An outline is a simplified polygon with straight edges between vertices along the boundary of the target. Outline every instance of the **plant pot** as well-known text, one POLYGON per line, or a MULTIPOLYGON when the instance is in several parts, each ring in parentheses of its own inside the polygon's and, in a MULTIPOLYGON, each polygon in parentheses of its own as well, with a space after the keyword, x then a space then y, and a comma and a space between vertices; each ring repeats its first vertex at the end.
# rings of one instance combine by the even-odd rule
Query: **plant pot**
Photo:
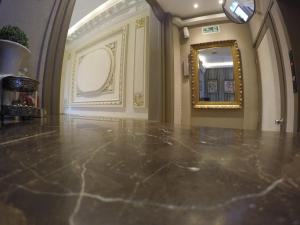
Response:
POLYGON ((19 70, 24 68, 25 66, 26 68, 26 61, 30 58, 31 54, 31 51, 27 48, 20 44, 12 41, 0 39, 0 74, 12 74, 17 75, 19 70))

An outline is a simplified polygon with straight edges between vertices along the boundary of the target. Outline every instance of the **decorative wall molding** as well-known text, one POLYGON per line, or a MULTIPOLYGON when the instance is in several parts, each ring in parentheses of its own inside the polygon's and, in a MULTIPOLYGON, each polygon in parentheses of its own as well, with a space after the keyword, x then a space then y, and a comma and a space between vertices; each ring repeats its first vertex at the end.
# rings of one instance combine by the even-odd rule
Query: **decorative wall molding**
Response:
MULTIPOLYGON (((85 98, 91 97, 95 97, 103 94, 110 93, 114 91, 114 81, 116 61, 116 54, 117 42, 114 42, 109 44, 104 48, 96 49, 98 50, 102 50, 108 54, 110 59, 109 72, 107 75, 106 80, 103 85, 96 89, 98 90, 87 91, 81 90, 80 86, 77 83, 77 96, 80 97, 87 97, 85 98)), ((78 66, 80 66, 82 61, 88 54, 84 55, 79 58, 78 66)))
POLYGON ((106 10, 101 12, 83 24, 75 30, 74 30, 68 34, 68 39, 67 37, 68 42, 71 42, 82 37, 88 33, 92 31, 100 30, 104 27, 102 26, 107 26, 110 24, 115 24, 116 22, 116 18, 120 16, 122 17, 120 21, 123 21, 128 19, 141 12, 147 10, 145 9, 150 9, 149 5, 147 4, 145 0, 127 0, 125 1, 117 1, 117 3, 106 10))
POLYGON ((134 100, 134 107, 136 108, 145 107, 145 97, 144 93, 134 93, 133 102, 134 100))
POLYGON ((74 54, 72 54, 73 61, 72 72, 72 96, 71 105, 78 107, 82 106, 85 107, 92 104, 95 105, 106 105, 124 107, 124 90, 126 70, 125 72, 127 60, 127 38, 129 25, 125 25, 105 35, 92 40, 88 42, 85 45, 74 50, 74 54), (109 59, 102 69, 93 68, 95 74, 89 74, 89 63, 94 60, 98 61, 96 53, 106 55, 109 59), (90 89, 91 83, 87 82, 93 82, 99 84, 99 86, 94 85, 93 89, 90 89), (85 89, 83 85, 77 82, 85 82, 89 89, 85 89), (86 57, 87 61, 83 67, 82 65, 86 57), (106 67, 107 73, 102 74, 106 67))
POLYGON ((143 28, 145 27, 146 22, 146 18, 140 18, 142 19, 137 19, 136 22, 136 29, 143 28))
POLYGON ((146 100, 147 92, 147 87, 148 73, 147 75, 148 67, 148 57, 147 59, 148 51, 148 41, 149 17, 144 17, 136 20, 135 37, 135 60, 134 65, 133 88, 133 106, 136 108, 146 108, 147 106, 146 100))

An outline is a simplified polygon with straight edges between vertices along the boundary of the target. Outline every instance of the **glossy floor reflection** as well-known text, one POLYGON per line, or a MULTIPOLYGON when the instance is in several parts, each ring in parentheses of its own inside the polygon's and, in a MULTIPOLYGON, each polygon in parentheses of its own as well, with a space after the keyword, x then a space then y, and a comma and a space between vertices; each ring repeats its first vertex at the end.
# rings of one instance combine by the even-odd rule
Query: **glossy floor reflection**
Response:
POLYGON ((226 129, 172 127, 153 122, 110 119, 93 119, 69 117, 30 121, 18 125, 14 124, 2 127, 0 133, 0 225, 157 225, 273 225, 277 224, 292 225, 300 225, 300 137, 296 135, 282 135, 275 133, 264 133, 226 129))

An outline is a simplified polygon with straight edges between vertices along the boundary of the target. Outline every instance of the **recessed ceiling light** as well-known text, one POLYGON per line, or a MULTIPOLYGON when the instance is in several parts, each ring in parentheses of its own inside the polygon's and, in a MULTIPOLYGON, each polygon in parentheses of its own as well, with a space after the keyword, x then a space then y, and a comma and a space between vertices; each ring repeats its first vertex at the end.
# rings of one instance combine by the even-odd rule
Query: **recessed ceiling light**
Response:
POLYGON ((223 4, 224 0, 219 0, 219 4, 223 4))
POLYGON ((196 10, 199 6, 196 2, 193 6, 196 10))

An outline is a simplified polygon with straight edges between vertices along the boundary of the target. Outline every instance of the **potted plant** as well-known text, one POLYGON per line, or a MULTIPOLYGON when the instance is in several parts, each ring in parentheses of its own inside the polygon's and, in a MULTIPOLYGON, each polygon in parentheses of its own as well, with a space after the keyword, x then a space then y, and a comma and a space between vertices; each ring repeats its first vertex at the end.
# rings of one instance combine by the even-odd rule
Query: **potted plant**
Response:
POLYGON ((31 53, 28 47, 28 40, 27 36, 20 28, 13 26, 8 25, 0 28, 0 74, 10 74, 17 75, 19 70, 23 68, 26 61, 30 57, 31 53))

